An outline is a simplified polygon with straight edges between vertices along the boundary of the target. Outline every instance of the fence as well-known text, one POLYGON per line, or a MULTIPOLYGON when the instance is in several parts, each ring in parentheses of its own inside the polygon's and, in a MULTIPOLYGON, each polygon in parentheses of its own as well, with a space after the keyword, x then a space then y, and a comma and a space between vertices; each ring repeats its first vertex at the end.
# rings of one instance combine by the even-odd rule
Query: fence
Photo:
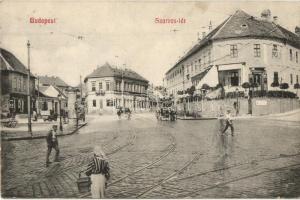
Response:
MULTIPOLYGON (((247 98, 238 98, 239 106, 239 115, 244 115, 249 114, 249 112, 252 108, 252 115, 265 115, 286 112, 300 108, 300 102, 298 99, 282 98, 275 98, 262 97, 258 98, 253 98, 251 103, 247 98)), ((234 98, 226 98, 228 99, 213 100, 209 100, 197 101, 182 103, 177 104, 177 110, 179 115, 182 115, 185 111, 186 115, 195 116, 203 116, 214 117, 218 116, 222 113, 227 109, 231 109, 233 112, 237 112, 233 104, 238 100, 234 98)))

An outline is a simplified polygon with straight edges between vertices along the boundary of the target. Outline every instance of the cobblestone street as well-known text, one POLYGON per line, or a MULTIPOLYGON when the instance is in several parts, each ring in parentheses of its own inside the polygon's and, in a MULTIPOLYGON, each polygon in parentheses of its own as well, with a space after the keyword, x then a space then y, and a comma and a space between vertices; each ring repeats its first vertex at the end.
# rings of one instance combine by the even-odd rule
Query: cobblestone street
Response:
POLYGON ((175 122, 163 121, 157 121, 153 114, 149 113, 133 115, 131 120, 124 119, 118 120, 116 116, 88 116, 88 125, 84 127, 76 134, 59 138, 59 144, 61 152, 60 162, 53 162, 47 169, 45 165, 46 155, 46 143, 45 139, 17 141, 2 141, 2 195, 6 197, 74 197, 91 198, 90 194, 79 193, 76 182, 79 172, 86 167, 95 145, 101 145, 108 156, 111 168, 111 179, 108 184, 106 198, 113 198, 245 198, 300 197, 300 128, 299 122, 293 122, 260 118, 239 119, 234 122, 236 132, 233 137, 228 133, 220 136, 220 124, 218 120, 179 120, 175 122))

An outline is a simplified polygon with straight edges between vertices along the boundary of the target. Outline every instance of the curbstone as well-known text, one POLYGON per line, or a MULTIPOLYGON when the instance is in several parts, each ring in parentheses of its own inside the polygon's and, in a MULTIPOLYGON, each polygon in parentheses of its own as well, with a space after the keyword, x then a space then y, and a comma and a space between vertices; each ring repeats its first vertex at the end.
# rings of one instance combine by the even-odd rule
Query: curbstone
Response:
MULTIPOLYGON (((45 135, 39 135, 41 136, 36 136, 30 137, 32 136, 20 137, 13 137, 9 138, 8 136, 8 138, 2 137, 2 141, 12 141, 25 140, 40 139, 44 138, 47 136, 45 135)), ((77 129, 76 127, 75 129, 64 134, 60 134, 56 136, 58 137, 65 136, 74 134, 76 132, 81 128, 85 126, 86 125, 88 124, 86 123, 79 125, 77 129)))

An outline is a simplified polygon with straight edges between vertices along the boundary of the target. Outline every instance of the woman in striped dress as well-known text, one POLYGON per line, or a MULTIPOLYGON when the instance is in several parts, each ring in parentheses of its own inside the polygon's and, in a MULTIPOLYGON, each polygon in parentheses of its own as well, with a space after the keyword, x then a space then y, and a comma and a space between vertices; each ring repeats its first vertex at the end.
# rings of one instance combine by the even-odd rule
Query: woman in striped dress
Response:
POLYGON ((91 183, 92 181, 91 190, 92 198, 97 198, 97 199, 101 198, 105 198, 105 189, 106 181, 108 180, 110 176, 109 171, 109 165, 107 161, 107 159, 104 153, 100 147, 96 146, 94 149, 94 155, 91 161, 88 165, 88 167, 86 173, 87 176, 91 176, 91 183))

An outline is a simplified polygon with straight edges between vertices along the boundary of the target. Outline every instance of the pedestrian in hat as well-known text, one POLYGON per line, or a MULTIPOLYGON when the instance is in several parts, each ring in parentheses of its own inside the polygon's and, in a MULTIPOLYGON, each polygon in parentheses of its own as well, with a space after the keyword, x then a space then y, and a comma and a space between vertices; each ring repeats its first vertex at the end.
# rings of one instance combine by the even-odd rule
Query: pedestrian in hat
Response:
POLYGON ((233 137, 234 133, 234 129, 232 120, 231 111, 232 110, 228 109, 225 115, 226 126, 225 127, 223 131, 222 130, 222 134, 224 134, 228 128, 229 126, 231 129, 231 134, 233 137))
POLYGON ((54 148, 56 152, 55 156, 55 160, 53 161, 57 162, 58 160, 59 153, 60 151, 58 146, 57 133, 57 125, 53 125, 51 130, 48 133, 46 137, 47 145, 47 150, 46 163, 46 167, 48 167, 50 163, 49 159, 50 153, 51 155, 52 148, 54 148))
POLYGON ((94 147, 94 153, 93 157, 88 165, 88 167, 86 171, 86 175, 91 177, 91 183, 92 181, 91 190, 92 198, 98 198, 96 199, 102 198, 100 199, 105 198, 105 192, 106 182, 109 180, 110 176, 110 171, 109 164, 105 155, 101 147, 98 146, 94 147))

